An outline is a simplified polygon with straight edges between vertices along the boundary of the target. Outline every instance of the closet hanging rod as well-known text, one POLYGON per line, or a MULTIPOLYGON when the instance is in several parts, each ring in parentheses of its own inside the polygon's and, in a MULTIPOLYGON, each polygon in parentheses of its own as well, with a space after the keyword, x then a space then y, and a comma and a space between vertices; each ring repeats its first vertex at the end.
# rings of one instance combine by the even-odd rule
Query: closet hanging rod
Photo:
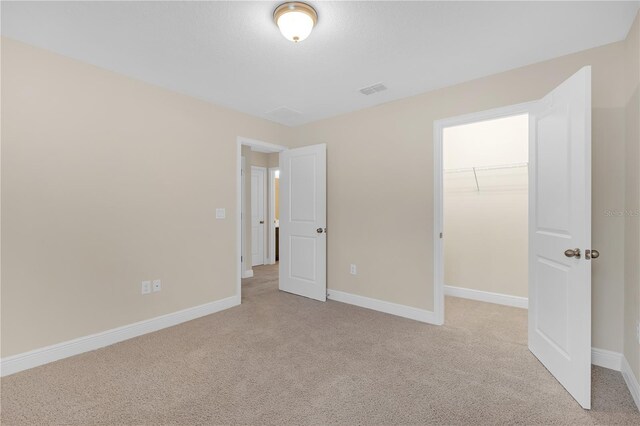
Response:
POLYGON ((502 165, 489 166, 473 167, 453 169, 444 169, 443 171, 446 173, 474 172, 480 171, 493 170, 505 169, 516 168, 528 167, 528 163, 517 163, 502 165))

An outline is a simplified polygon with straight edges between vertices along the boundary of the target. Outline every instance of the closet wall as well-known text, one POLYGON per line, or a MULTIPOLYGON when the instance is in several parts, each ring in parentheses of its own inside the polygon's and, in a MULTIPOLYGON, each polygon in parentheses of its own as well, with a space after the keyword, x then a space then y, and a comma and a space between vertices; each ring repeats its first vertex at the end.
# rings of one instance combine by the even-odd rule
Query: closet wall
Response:
POLYGON ((445 285, 515 296, 527 297, 527 269, 528 166, 528 115, 522 115, 444 129, 443 143, 444 165, 444 236, 445 258, 445 285))

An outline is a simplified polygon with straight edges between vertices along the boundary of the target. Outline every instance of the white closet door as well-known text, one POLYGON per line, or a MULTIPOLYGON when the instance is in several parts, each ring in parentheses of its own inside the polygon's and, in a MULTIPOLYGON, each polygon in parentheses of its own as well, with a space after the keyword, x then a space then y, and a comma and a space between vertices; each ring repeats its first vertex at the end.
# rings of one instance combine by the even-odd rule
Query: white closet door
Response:
POLYGON ((265 224, 266 202, 266 169, 262 167, 251 166, 251 221, 252 243, 251 247, 252 251, 252 266, 261 265, 265 264, 265 233, 266 229, 265 224))
POLYGON ((555 89, 539 102, 530 116, 531 147, 530 156, 530 217, 536 219, 530 221, 529 347, 531 351, 584 408, 590 408, 591 398, 591 259, 589 255, 591 250, 591 68, 585 67, 555 89))

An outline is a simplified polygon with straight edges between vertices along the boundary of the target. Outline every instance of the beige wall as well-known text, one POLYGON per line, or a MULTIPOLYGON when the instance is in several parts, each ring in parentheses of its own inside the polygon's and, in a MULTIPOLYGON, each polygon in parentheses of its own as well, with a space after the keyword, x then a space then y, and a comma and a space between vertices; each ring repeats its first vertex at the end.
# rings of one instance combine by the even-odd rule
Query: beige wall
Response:
POLYGON ((271 153, 269 154, 268 155, 268 167, 272 168, 276 168, 279 167, 279 153, 271 153))
POLYGON ((627 61, 625 65, 627 95, 626 114, 626 212, 624 216, 625 236, 625 271, 624 312, 624 355, 639 381, 640 381, 640 345, 637 334, 636 327, 640 320, 640 174, 639 170, 640 164, 640 15, 639 13, 628 36, 625 48, 627 61))
POLYGON ((243 136, 285 145, 290 131, 285 127, 219 107, 7 39, 2 39, 2 157, 1 162, 2 289, 1 324, 3 357, 229 297, 235 295, 236 241, 236 137, 243 136), (143 296, 139 293, 141 280, 161 278, 163 291, 143 296), (226 207, 226 220, 215 220, 215 208, 226 207))
POLYGON ((279 161, 279 153, 266 153, 254 151, 251 151, 251 165, 256 166, 268 168, 278 167, 279 161))
MULTIPOLYGON (((522 189, 506 190, 482 189, 478 192, 444 192, 444 249, 445 257, 444 280, 446 285, 527 298, 528 296, 528 194, 526 187, 522 189)), ((499 178, 501 183, 508 179, 515 179, 513 175, 499 178)), ((526 180, 525 169, 517 180, 526 180)))
MULTIPOLYGON (((638 148, 625 142, 625 134, 633 131, 633 107, 623 77, 629 44, 617 43, 292 129, 193 99, 22 44, 2 38, 2 321, 3 357, 231 296, 235 293, 235 223, 235 179, 236 137, 240 135, 283 145, 328 143, 328 284, 330 288, 425 309, 433 309, 433 167, 432 125, 434 120, 540 98, 584 65, 593 65, 593 244, 603 255, 593 266, 593 346, 616 351, 623 351, 623 317, 633 316, 637 307, 628 298, 624 312, 625 234, 638 222, 606 215, 604 211, 625 208, 625 182, 624 155, 638 148), (163 292, 141 297, 140 280, 162 278, 163 292), (227 220, 215 220, 215 207, 227 207, 227 220), (349 275, 349 263, 358 264, 358 276, 349 275)), ((637 258, 628 260, 627 276, 634 277, 637 258)), ((628 282, 626 292, 637 295, 637 288, 628 282)), ((637 350, 627 344, 625 354, 637 350)))
POLYGON ((251 151, 251 166, 255 166, 268 168, 269 166, 269 154, 255 151, 251 151))
POLYGON ((524 164, 528 162, 529 135, 528 130, 528 114, 445 128, 443 134, 444 266, 444 281, 446 285, 528 298, 528 167, 485 170, 481 168, 489 166, 524 164))
POLYGON ((624 137, 624 89, 621 80, 625 50, 624 43, 620 42, 367 109, 295 128, 293 141, 298 145, 327 142, 328 158, 328 227, 331 231, 328 240, 328 286, 333 289, 429 310, 433 309, 433 121, 439 119, 539 99, 585 65, 593 65, 593 244, 603 255, 593 266, 593 344, 598 347, 621 352, 623 344, 622 334, 624 219, 606 217, 602 211, 624 206, 624 137), (349 275, 349 263, 358 264, 358 276, 349 275))

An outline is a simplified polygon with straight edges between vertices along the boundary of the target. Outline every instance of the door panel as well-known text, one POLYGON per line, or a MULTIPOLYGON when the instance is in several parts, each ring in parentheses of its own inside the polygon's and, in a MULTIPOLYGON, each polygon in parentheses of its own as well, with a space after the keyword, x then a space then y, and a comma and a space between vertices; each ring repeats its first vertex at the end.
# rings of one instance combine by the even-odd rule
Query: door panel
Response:
POLYGON ((556 88, 535 106, 530 116, 531 147, 530 152, 530 207, 533 219, 530 223, 529 348, 542 363, 584 408, 590 408, 591 382, 591 263, 583 255, 591 247, 591 71, 587 66, 556 88), (565 256, 565 250, 579 248, 583 254, 579 258, 565 256))
POLYGON ((316 208, 315 201, 317 196, 316 192, 317 190, 315 181, 316 175, 316 159, 314 154, 295 157, 290 162, 290 192, 291 198, 296 201, 290 205, 290 218, 292 222, 299 223, 315 223, 316 219, 316 208))
POLYGON ((538 257, 537 274, 537 295, 538 307, 545 303, 545 310, 550 314, 537 317, 537 322, 535 327, 536 331, 550 343, 560 350, 565 357, 568 349, 568 320, 569 302, 568 293, 570 277, 569 274, 570 268, 554 261, 538 257))
POLYGON ((543 112, 537 117, 537 132, 538 136, 537 157, 537 163, 541 173, 537 175, 538 200, 537 211, 538 229, 557 233, 569 237, 571 205, 569 184, 571 180, 569 164, 570 156, 570 137, 568 125, 569 117, 566 105, 561 105, 543 112), (543 173, 546 169, 554 173, 543 173))
POLYGON ((266 201, 265 189, 266 181, 266 168, 252 166, 251 171, 251 228, 252 236, 251 240, 252 244, 252 266, 261 265, 265 263, 264 255, 265 253, 265 223, 266 201))
POLYGON ((284 151, 280 155, 280 180, 279 184, 280 230, 280 279, 279 286, 281 290, 322 301, 326 301, 326 150, 326 144, 322 144, 284 151))
POLYGON ((306 281, 312 284, 315 283, 317 277, 315 269, 316 263, 314 260, 316 258, 317 250, 317 237, 306 237, 293 235, 289 237, 290 245, 291 260, 290 269, 290 274, 292 278, 306 281))

